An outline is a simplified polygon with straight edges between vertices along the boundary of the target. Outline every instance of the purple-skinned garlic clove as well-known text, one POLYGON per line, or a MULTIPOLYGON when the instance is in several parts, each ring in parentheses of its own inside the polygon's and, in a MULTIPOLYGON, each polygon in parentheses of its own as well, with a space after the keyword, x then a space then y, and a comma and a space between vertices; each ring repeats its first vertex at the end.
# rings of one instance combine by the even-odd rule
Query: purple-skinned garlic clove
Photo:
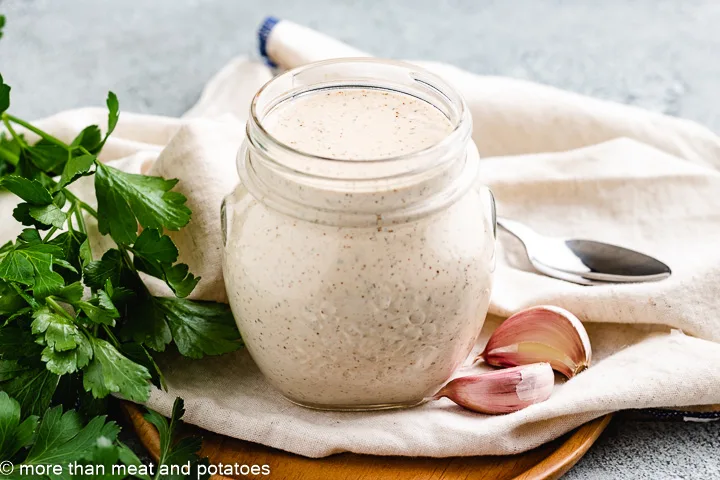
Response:
POLYGON ((492 334, 483 352, 477 357, 483 359, 490 365, 501 367, 509 367, 547 361, 555 370, 569 378, 590 367, 592 352, 589 337, 583 325, 575 315, 560 307, 543 305, 529 308, 516 313, 503 322, 492 334))
POLYGON ((514 412, 531 405, 545 401, 550 397, 554 384, 554 373, 549 363, 537 363, 494 371, 482 374, 459 377, 449 382, 435 395, 434 399, 446 397, 464 408, 477 412, 491 414, 502 414, 514 412))

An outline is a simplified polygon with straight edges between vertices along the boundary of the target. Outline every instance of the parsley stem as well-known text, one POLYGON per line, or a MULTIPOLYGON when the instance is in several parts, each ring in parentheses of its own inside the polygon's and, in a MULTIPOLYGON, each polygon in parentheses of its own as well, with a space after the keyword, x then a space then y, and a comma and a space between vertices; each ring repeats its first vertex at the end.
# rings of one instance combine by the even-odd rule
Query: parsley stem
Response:
POLYGON ((72 209, 73 212, 77 223, 78 225, 78 230, 82 233, 87 233, 87 231, 83 217, 78 204, 76 202, 72 209))
POLYGON ((8 120, 10 116, 7 114, 3 114, 2 119, 3 123, 8 130, 12 137, 20 144, 21 148, 26 149, 30 147, 24 140, 14 129, 8 120))
POLYGON ((71 192, 67 189, 63 189, 63 192, 66 196, 68 198, 80 208, 86 211, 91 215, 96 218, 98 217, 97 211, 89 205, 81 200, 71 192))
POLYGON ((0 147, 0 157, 4 158, 5 160, 14 166, 16 166, 19 162, 19 156, 16 155, 12 152, 11 151, 4 148, 0 147))
POLYGON ((68 229, 71 233, 75 234, 73 233, 77 230, 76 229, 73 223, 73 216, 69 214, 73 211, 69 209, 68 213, 67 222, 68 229))
MULTIPOLYGON (((92 210, 88 205, 78 199, 66 189, 64 189, 65 194, 70 196, 73 203, 73 205, 69 211, 71 215, 68 219, 68 224, 71 230, 73 229, 71 219, 74 218, 77 223, 77 231, 78 231, 87 235, 87 229, 84 218, 81 211, 82 206, 84 205, 92 210)), ((92 257, 92 250, 89 238, 86 239, 87 247, 90 257, 92 257)))
POLYGON ((79 327, 84 334, 89 339, 93 337, 97 337, 97 326, 96 324, 92 334, 84 325, 80 324, 79 327))
MULTIPOLYGON (((123 260, 126 266, 130 271, 134 272, 136 276, 138 275, 137 271, 132 260, 130 258, 127 248, 122 246, 118 245, 118 249, 121 253, 121 257, 123 260)), ((146 286, 144 282, 140 281, 139 284, 146 294, 149 294, 149 291, 146 286)))
POLYGON ((93 258, 92 247, 91 245, 90 238, 86 236, 86 238, 85 242, 87 246, 87 249, 88 255, 91 261, 93 258))
POLYGON ((94 209, 89 205, 84 202, 80 201, 78 201, 78 206, 87 212, 91 215, 96 218, 98 218, 98 215, 96 210, 94 209))
POLYGON ((75 319, 60 305, 56 302, 52 296, 48 296, 47 298, 46 296, 46 303, 52 307, 57 313, 64 316, 74 322, 75 319))
POLYGON ((7 113, 3 115, 3 119, 10 131, 10 128, 5 120, 8 120, 19 125, 36 134, 47 141, 61 147, 66 150, 71 149, 68 145, 55 137, 41 130, 27 122, 7 113))
POLYGON ((52 227, 47 234, 43 239, 43 242, 47 242, 58 229, 57 227, 52 227))
POLYGON ((97 156, 95 155, 94 155, 90 152, 83 146, 82 145, 78 145, 77 147, 83 154, 88 155, 97 156))
POLYGON ((108 326, 103 324, 102 326, 108 337, 112 342, 116 348, 120 349, 120 343, 108 326))

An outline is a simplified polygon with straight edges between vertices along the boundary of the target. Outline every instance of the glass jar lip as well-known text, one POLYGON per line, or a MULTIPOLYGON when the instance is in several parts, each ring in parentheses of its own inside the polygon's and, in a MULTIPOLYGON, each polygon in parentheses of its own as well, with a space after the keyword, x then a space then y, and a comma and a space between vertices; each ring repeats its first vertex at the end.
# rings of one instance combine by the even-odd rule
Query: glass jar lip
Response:
POLYGON ((470 120, 468 108, 464 99, 453 87, 439 76, 419 66, 407 62, 369 57, 345 57, 314 62, 287 71, 269 80, 257 91, 252 100, 250 108, 250 120, 261 134, 276 147, 290 154, 304 157, 314 161, 327 162, 331 164, 346 164, 380 165, 406 161, 417 157, 429 155, 436 151, 441 151, 464 135, 465 126, 470 120), (299 150, 281 141, 268 132, 263 125, 259 117, 257 104, 261 96, 275 81, 304 72, 324 65, 347 64, 384 64, 421 72, 425 78, 434 80, 431 86, 448 98, 457 108, 458 114, 458 120, 454 122, 453 129, 440 141, 421 150, 397 155, 373 159, 346 159, 313 154, 299 150))

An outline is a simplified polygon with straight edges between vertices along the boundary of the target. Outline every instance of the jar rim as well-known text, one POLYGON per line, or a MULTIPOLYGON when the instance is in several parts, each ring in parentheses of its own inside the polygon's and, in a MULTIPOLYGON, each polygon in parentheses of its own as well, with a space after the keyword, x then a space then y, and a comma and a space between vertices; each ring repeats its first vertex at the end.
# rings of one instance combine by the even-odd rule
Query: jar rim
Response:
MULTIPOLYGON (((385 165, 404 162, 420 157, 431 156, 435 153, 448 148, 464 136, 469 136, 472 126, 468 108, 462 96, 448 83, 439 76, 419 66, 406 62, 368 57, 346 57, 320 61, 294 68, 274 77, 264 84, 256 93, 252 100, 250 107, 250 116, 248 122, 248 137, 250 137, 250 125, 262 135, 263 139, 282 151, 288 154, 300 156, 316 162, 322 162, 326 164, 363 165, 385 165), (386 157, 365 159, 348 159, 318 155, 303 151, 286 144, 271 134, 263 125, 258 110, 258 103, 269 87, 277 82, 313 69, 333 65, 343 64, 370 64, 391 66, 422 74, 422 83, 431 87, 447 99, 457 111, 457 118, 453 123, 453 128, 442 140, 420 150, 386 157)), ((280 166, 298 171, 286 165, 280 166)))

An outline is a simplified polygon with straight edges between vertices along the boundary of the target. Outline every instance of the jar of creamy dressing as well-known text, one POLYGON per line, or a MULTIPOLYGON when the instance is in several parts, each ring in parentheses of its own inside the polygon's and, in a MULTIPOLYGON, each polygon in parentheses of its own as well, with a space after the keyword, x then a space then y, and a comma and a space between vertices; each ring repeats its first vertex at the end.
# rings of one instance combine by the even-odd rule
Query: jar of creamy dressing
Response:
POLYGON ((494 267, 494 203, 488 189, 475 187, 479 156, 471 137, 471 117, 460 95, 439 78, 413 65, 371 59, 343 59, 316 63, 278 75, 259 91, 252 104, 246 139, 237 160, 241 183, 223 202, 224 277, 231 306, 248 350, 267 380, 294 403, 313 408, 345 410, 379 409, 415 405, 436 392, 468 356, 481 329, 488 307, 494 267))

